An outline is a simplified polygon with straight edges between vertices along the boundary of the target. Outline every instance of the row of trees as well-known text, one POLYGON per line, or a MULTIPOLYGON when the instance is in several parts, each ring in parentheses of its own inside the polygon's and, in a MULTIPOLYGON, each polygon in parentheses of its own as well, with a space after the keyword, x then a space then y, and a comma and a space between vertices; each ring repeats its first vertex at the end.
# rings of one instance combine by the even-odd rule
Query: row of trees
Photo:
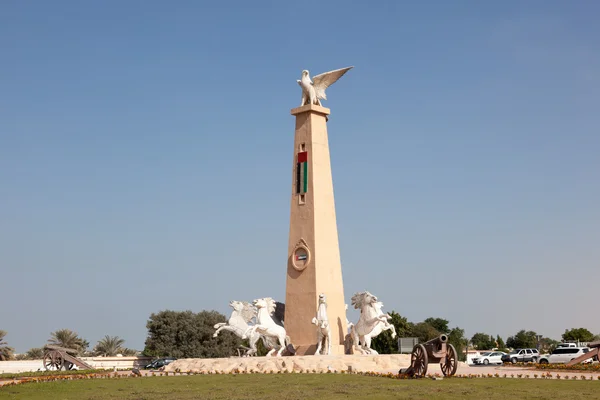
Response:
MULTIPOLYGON (((152 314, 147 322, 148 336, 143 354, 149 356, 170 356, 180 358, 206 358, 227 357, 235 354, 238 347, 246 343, 230 332, 223 330, 217 338, 213 337, 215 323, 226 322, 226 316, 214 311, 203 311, 196 313, 190 311, 180 312, 166 310, 152 314)), ((476 349, 483 350, 497 349, 506 351, 510 348, 537 347, 539 341, 541 350, 550 351, 560 342, 547 338, 538 336, 536 332, 523 330, 507 338, 506 342, 498 335, 494 336, 483 333, 476 333, 469 341, 464 335, 464 330, 458 327, 451 328, 448 319, 430 317, 421 322, 415 323, 409 321, 396 312, 390 311, 390 323, 394 325, 398 337, 417 337, 421 343, 435 338, 443 333, 449 335, 449 342, 455 346, 461 360, 465 357, 464 350, 467 344, 476 349)), ((392 339, 390 331, 385 331, 372 340, 372 347, 381 354, 398 353, 397 339, 392 339)), ((584 327, 566 330, 562 337, 563 342, 577 340, 584 342, 600 339, 584 327)), ((259 354, 265 354, 261 350, 259 341, 259 354)))
MULTIPOLYGON (((513 336, 508 337, 505 343, 499 335, 495 338, 491 335, 483 333, 478 333, 474 334, 470 341, 474 349, 485 350, 497 349, 505 352, 509 348, 535 348, 539 347, 542 351, 549 352, 553 350, 560 342, 540 335, 533 331, 520 330, 513 336)), ((579 342, 588 342, 600 340, 600 335, 595 335, 586 328, 573 328, 565 330, 561 337, 562 341, 579 342)))
MULTIPOLYGON (((126 356, 137 355, 137 351, 123 346, 125 341, 117 336, 111 336, 107 335, 96 344, 92 351, 88 351, 89 342, 81 337, 75 332, 68 329, 62 329, 51 333, 48 344, 77 350, 77 356, 115 356, 119 354, 126 356)), ((0 330, 0 361, 16 359, 20 360, 33 359, 39 359, 43 358, 44 348, 31 348, 26 353, 15 356, 13 348, 8 346, 4 339, 7 333, 6 331, 0 330)))

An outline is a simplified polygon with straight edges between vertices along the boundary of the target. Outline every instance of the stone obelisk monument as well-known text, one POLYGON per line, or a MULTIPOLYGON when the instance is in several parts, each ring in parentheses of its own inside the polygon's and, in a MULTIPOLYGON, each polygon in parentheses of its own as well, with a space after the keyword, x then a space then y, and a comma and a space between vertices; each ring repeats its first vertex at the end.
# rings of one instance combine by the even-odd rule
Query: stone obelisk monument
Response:
POLYGON ((317 327, 310 322, 316 314, 319 294, 325 294, 327 301, 327 312, 331 333, 331 354, 344 354, 344 338, 347 332, 346 316, 342 275, 327 130, 327 121, 330 110, 321 105, 320 99, 325 99, 325 89, 340 78, 350 67, 318 75, 310 79, 308 71, 303 71, 302 80, 298 81, 302 89, 302 105, 290 111, 296 117, 291 190, 291 204, 285 310, 285 328, 298 355, 315 354, 317 342, 317 327))

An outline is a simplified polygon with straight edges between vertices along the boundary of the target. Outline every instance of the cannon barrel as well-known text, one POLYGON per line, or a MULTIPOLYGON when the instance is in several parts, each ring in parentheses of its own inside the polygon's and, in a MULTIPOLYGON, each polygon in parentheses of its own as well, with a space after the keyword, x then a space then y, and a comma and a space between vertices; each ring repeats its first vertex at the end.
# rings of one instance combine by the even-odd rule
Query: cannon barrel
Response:
POLYGON ((434 338, 430 340, 425 343, 426 344, 438 345, 442 343, 447 343, 448 339, 448 336, 444 334, 442 334, 438 337, 434 338))
POLYGON ((43 347, 48 350, 61 351, 70 354, 75 354, 79 351, 77 349, 67 348, 56 345, 51 344, 47 344, 43 347))
POLYGON ((588 343, 588 347, 591 348, 600 348, 600 341, 595 341, 588 343))

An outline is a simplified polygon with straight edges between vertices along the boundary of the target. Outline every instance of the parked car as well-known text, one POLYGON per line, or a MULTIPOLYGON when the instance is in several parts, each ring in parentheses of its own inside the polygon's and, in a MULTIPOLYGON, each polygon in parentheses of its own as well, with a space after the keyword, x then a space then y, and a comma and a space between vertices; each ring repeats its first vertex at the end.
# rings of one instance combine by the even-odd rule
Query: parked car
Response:
POLYGON ((471 362, 474 364, 478 364, 480 359, 483 357, 488 355, 492 353, 490 352, 482 352, 476 356, 471 358, 471 362))
POLYGON ((481 364, 485 365, 492 364, 502 364, 502 356, 506 355, 506 353, 497 351, 493 351, 495 352, 485 352, 483 353, 478 357, 473 358, 472 360, 474 364, 481 364))
MULTIPOLYGON (((586 347, 558 347, 550 354, 541 356, 539 360, 540 364, 557 363, 567 363, 573 359, 577 358, 583 354, 588 353, 590 349, 586 347)), ((583 362, 586 363, 592 362, 591 358, 583 362)))
POLYGON ((176 358, 161 358, 153 361, 149 364, 144 367, 146 369, 158 369, 162 367, 167 365, 176 360, 176 358))
POLYGON ((512 351, 508 354, 506 354, 501 357, 501 362, 510 362, 514 364, 518 362, 536 362, 540 358, 540 354, 538 350, 534 348, 528 348, 526 349, 516 349, 512 351))

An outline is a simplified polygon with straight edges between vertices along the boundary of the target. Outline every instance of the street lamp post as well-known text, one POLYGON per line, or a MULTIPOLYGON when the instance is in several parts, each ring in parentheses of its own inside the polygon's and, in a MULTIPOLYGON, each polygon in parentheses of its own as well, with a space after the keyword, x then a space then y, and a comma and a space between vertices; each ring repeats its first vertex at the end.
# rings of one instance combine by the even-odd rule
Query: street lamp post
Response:
POLYGON ((536 335, 537 341, 537 348, 539 352, 541 346, 541 344, 540 346, 541 340, 543 337, 543 335, 538 335, 540 334, 536 335))

